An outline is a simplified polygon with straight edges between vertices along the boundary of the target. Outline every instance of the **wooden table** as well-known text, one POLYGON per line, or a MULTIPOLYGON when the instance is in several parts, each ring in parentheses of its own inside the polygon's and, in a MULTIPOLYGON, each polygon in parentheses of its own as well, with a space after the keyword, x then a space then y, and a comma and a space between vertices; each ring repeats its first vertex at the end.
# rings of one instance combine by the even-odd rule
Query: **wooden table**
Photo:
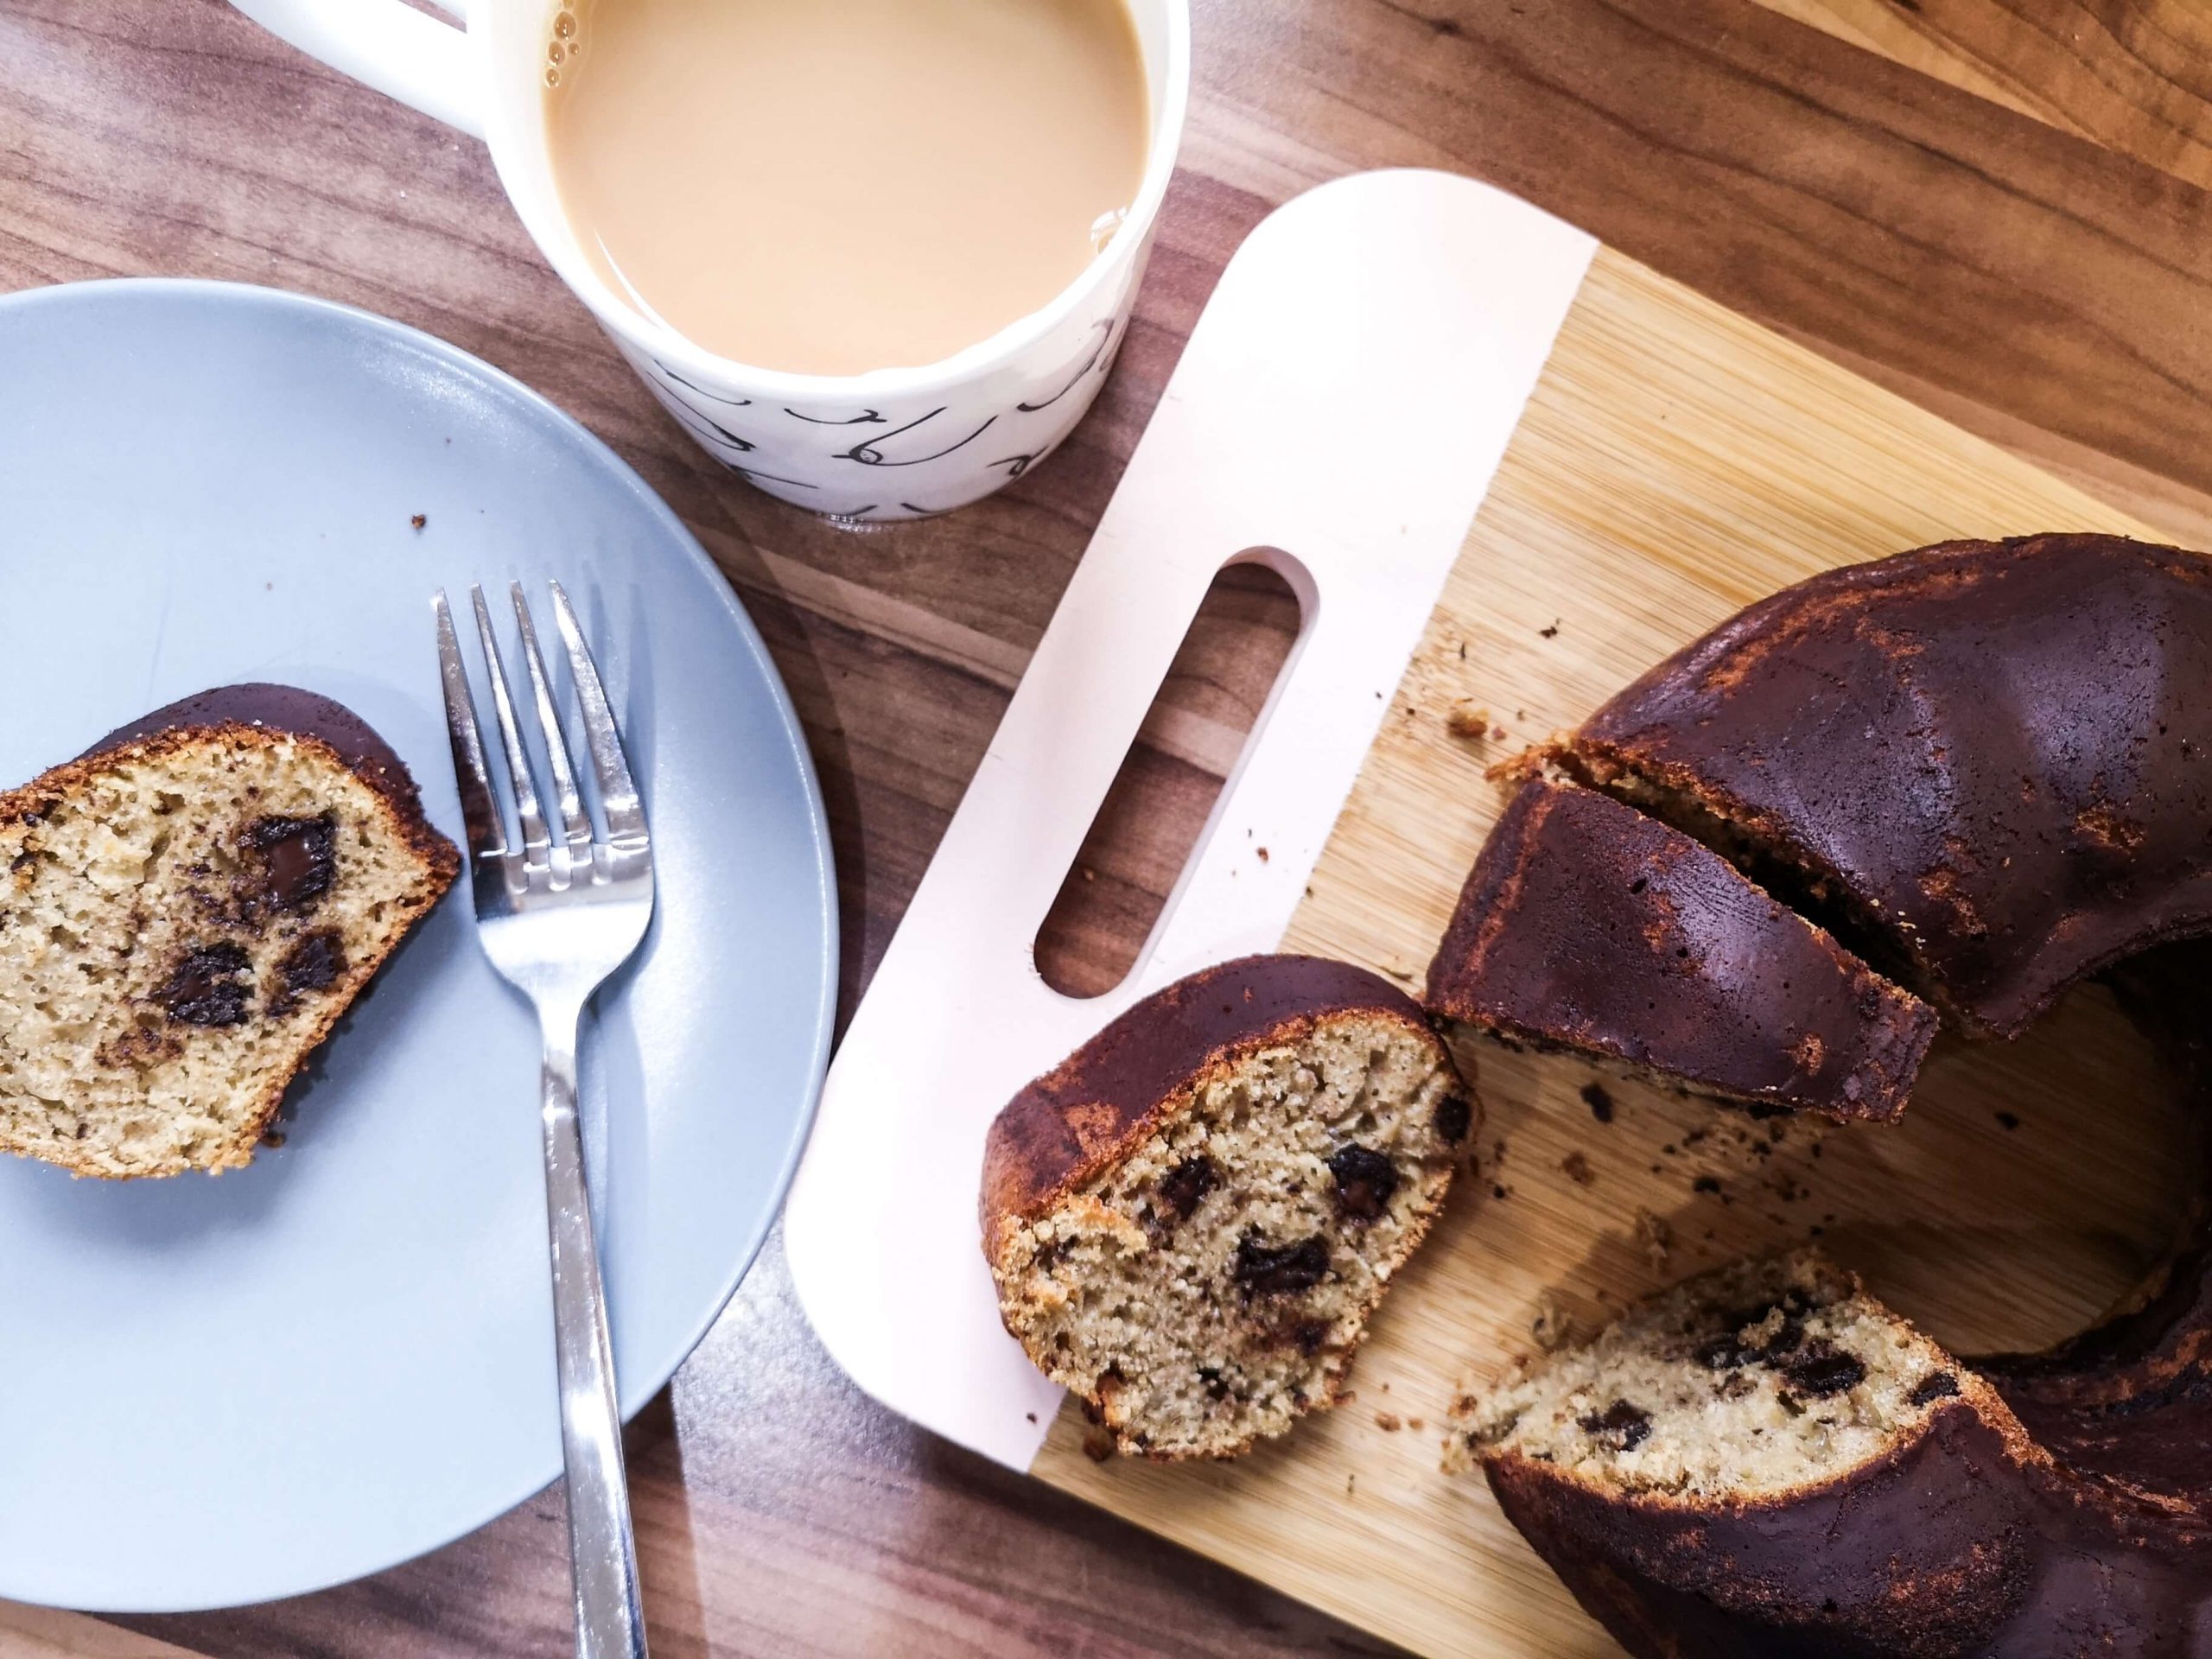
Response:
MULTIPOLYGON (((944 520, 856 537, 831 531, 734 482, 690 446, 534 254, 477 145, 310 65, 213 0, 0 0, 0 289, 120 274, 187 274, 271 283, 360 304, 434 332, 522 377, 611 441, 694 526, 761 625, 807 724, 835 829, 845 920, 844 1009, 858 997, 1227 256, 1273 204, 1344 170, 1400 163, 1452 168, 1492 181, 2203 547, 2212 533, 2212 16, 2186 0, 1199 0, 1192 128, 1135 326, 1103 402, 1061 454, 988 503, 944 520)), ((655 1653, 1237 1655, 1377 1651, 1357 1633, 988 1465, 891 1418, 847 1386, 807 1332, 773 1243, 728 1313, 629 1437, 655 1653)), ((0 1651, 66 1655, 542 1654, 566 1651, 567 1566, 558 1489, 430 1558, 329 1593, 227 1614, 103 1622, 0 1605, 0 1651)), ((1284 594, 1253 583, 1231 588, 1192 638, 1049 929, 1042 957, 1065 988, 1110 984, 1166 887, 1296 621, 1284 594)))

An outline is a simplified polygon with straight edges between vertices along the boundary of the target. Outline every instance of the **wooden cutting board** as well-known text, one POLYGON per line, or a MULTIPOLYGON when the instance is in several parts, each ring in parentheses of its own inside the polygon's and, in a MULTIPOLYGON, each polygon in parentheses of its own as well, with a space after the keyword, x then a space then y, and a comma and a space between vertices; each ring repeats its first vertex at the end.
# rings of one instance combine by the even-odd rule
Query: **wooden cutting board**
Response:
MULTIPOLYGON (((1440 1472, 1446 1413, 1464 1386, 1488 1384, 1562 1334, 1590 1332, 1631 1298, 1729 1257, 1815 1237, 1933 1335, 1967 1351, 2042 1344, 2082 1325, 2123 1292, 2173 1233, 2183 1204, 2184 1129, 2147 1052, 2100 989, 2079 991, 2026 1039, 2001 1049, 1940 1041, 1902 1126, 1847 1131, 1745 1116, 1607 1078, 1573 1061, 1461 1046, 1487 1113, 1474 1160, 1446 1220, 1393 1290, 1354 1372, 1355 1402, 1235 1464, 1183 1467, 1090 1459, 1072 1404, 1051 1421, 1031 1472, 1418 1652, 1522 1659, 1617 1652, 1505 1522, 1478 1478, 1440 1472)), ((1396 688, 1289 916, 1282 947, 1362 961, 1416 987, 1470 864, 1506 796, 1486 769, 1586 714, 1652 663, 1756 599, 1821 569, 1950 537, 2080 528, 2152 535, 2124 515, 1620 256, 1595 249, 1396 688)), ((917 1325, 900 1338, 909 1365, 869 1357, 830 1304, 867 1271, 895 1275, 911 1217, 874 1268, 830 1260, 825 1235, 854 1228, 855 1153, 839 1147, 861 1113, 833 1071, 824 1123, 794 1203, 791 1246, 802 1293, 830 1346, 871 1389, 944 1431, 1019 1464, 913 1372, 988 1393, 991 1333, 921 1355, 917 1325)), ((923 903, 915 906, 933 947, 908 977, 884 969, 909 1008, 930 978, 958 976, 963 955, 923 903)), ((893 1090, 865 1006, 840 1064, 849 1095, 893 1090)), ((1123 493, 1196 489, 1189 471, 1147 464, 1141 449, 1123 493)), ((987 1122, 1005 1074, 932 1105, 987 1122)), ((1254 742, 1286 744, 1279 709, 1254 742)), ((868 1321, 896 1324, 899 1297, 886 1297, 868 1321)), ((972 1254, 972 1221, 962 1217, 954 1247, 972 1254)), ((988 1320, 955 1306, 933 1320, 988 1320)), ((1115 1006, 1069 1016, 1095 1027, 1115 1006)), ((988 1033, 989 1002, 967 1013, 988 1033)), ((1382 697, 1346 683, 1340 698, 1382 697)), ((969 1271, 951 1257, 931 1277, 969 1271)))
MULTIPOLYGON (((1421 1653, 1524 1658, 1617 1652, 1514 1534, 1478 1481, 1439 1473, 1442 1419, 1459 1382, 1497 1379, 1548 1319, 1587 1332, 1633 1295, 1745 1252, 1802 1243, 1811 1232, 1939 1338, 1975 1351, 2041 1344, 2083 1325, 2154 1257, 2180 1215, 2182 1128, 2146 1052, 2103 994, 2086 991, 2011 1052, 1944 1045, 1899 1129, 1841 1133, 1778 1120, 1765 1124, 1609 1079, 1611 1122, 1601 1122, 1580 1091, 1599 1074, 1578 1063, 1461 1044, 1488 1115, 1478 1162, 1446 1222, 1394 1293, 1356 1370, 1356 1402, 1243 1463, 1196 1469, 1090 1460, 1079 1411, 1064 1410, 1034 1473, 1421 1653)), ((1468 866, 1507 796, 1485 767, 1583 716, 1644 668, 1746 604, 1823 568, 1953 537, 2075 528, 2153 533, 2004 454, 1619 256, 1599 251, 1284 944, 1347 958, 1415 981, 1440 937, 1468 866), (1494 731, 1473 741, 1452 730, 1455 709, 1494 731)))

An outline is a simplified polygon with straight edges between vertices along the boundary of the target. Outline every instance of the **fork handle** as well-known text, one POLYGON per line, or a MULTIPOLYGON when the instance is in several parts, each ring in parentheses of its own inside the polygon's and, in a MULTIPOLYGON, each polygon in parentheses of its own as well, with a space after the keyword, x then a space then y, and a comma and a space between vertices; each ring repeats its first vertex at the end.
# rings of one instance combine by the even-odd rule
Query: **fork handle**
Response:
POLYGON ((543 1010, 542 1114, 556 1348, 573 1578, 576 1659, 645 1659, 647 1651, 635 1547, 628 1503, 614 1372, 577 1114, 576 1039, 581 1010, 543 1010))

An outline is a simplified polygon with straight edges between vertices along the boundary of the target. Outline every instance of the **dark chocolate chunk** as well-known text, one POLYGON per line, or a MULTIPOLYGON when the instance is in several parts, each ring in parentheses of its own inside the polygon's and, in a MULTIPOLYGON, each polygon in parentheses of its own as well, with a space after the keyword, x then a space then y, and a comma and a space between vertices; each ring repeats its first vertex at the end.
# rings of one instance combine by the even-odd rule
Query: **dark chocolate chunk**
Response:
POLYGON ((1624 1399, 1618 1399, 1601 1414, 1581 1417, 1579 1427, 1611 1450, 1620 1452, 1632 1450, 1649 1436, 1651 1424, 1649 1414, 1624 1399))
POLYGON ((1471 1103, 1464 1096, 1452 1095, 1442 1101, 1436 1109, 1433 1120, 1434 1130, 1439 1138, 1447 1143, 1455 1145, 1465 1140, 1471 1127, 1472 1113, 1471 1103))
POLYGON ((1226 1398, 1229 1389, 1219 1368, 1212 1366, 1199 1366, 1196 1371, 1210 1398, 1217 1401, 1226 1398))
POLYGON ((1800 1394, 1815 1398, 1824 1398, 1847 1391, 1866 1378, 1866 1365, 1856 1356, 1816 1339, 1780 1367, 1792 1387, 1800 1394))
POLYGON ((1583 1085, 1580 1091, 1580 1096, 1588 1106, 1595 1120, 1601 1123, 1611 1123, 1615 1116, 1615 1104, 1609 1093, 1599 1082, 1592 1081, 1583 1085))
POLYGON ((1317 1285, 1328 1271, 1330 1252, 1327 1240, 1319 1234, 1291 1244, 1271 1246, 1262 1243, 1256 1236, 1248 1235, 1238 1243, 1232 1270, 1235 1280, 1249 1295, 1300 1293, 1317 1285))
POLYGON ((1292 1341, 1302 1355, 1311 1357, 1319 1351, 1330 1332, 1330 1325, 1325 1320, 1305 1320, 1294 1326, 1291 1333, 1292 1341))
POLYGON ((245 977, 251 965, 245 951, 235 943, 220 942, 192 949, 180 959, 157 998, 173 1019, 194 1025, 213 1027, 236 1025, 245 1021, 251 989, 245 977))
POLYGON ((1948 1371, 1936 1371, 1925 1377, 1913 1388, 1909 1395, 1909 1403, 1916 1407, 1929 1405, 1938 1399, 1958 1396, 1961 1390, 1955 1376, 1948 1371))
POLYGON ((1341 1147, 1327 1160, 1336 1184, 1336 1203, 1342 1216, 1370 1222, 1383 1215, 1400 1183, 1399 1173, 1391 1160, 1382 1153, 1355 1144, 1341 1147))
POLYGON ((334 875, 336 833, 335 817, 328 812, 315 817, 266 817, 249 825, 243 836, 247 846, 257 855, 267 901, 281 911, 298 911, 308 908, 329 890, 334 875))
POLYGON ((1694 1351, 1694 1357, 1700 1364, 1711 1370, 1732 1370, 1745 1365, 1759 1357, 1759 1351, 1741 1342, 1734 1332, 1729 1332, 1709 1339, 1694 1351))
POLYGON ((289 1013, 302 995, 327 989, 346 970, 346 963, 340 935, 329 930, 318 930, 298 938, 278 963, 278 991, 269 1009, 273 1015, 289 1013))
POLYGON ((1179 1162, 1160 1179, 1156 1190, 1160 1201, 1179 1219, 1187 1220, 1219 1181, 1219 1171, 1208 1155, 1198 1153, 1179 1162))

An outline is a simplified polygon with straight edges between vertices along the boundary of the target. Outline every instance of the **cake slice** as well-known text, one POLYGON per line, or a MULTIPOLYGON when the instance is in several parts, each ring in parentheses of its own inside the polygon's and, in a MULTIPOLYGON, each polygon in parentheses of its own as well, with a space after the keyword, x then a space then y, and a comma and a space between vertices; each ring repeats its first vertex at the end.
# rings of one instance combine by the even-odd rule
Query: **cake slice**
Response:
POLYGON ((425 819, 407 769, 375 734, 340 704, 295 688, 258 684, 222 688, 172 704, 105 738, 91 751, 0 797, 0 1150, 43 1160, 81 1174, 123 1179, 243 1166, 255 1154, 291 1078, 458 871, 457 852, 425 819))
POLYGON ((1630 1313, 1585 1349, 1564 1353, 1485 1398, 1464 1402, 1455 1417, 1452 1462, 1478 1461, 1504 1512, 1582 1603, 1633 1655, 1711 1659, 2087 1652, 2091 1647, 2008 1646, 2002 1632, 2051 1636, 2050 1604, 2031 1610, 2031 1596, 2063 1593, 2063 1550, 2040 1533, 2072 1511, 2063 1483, 1993 1387, 1861 1291, 1853 1276, 1809 1254, 1732 1266, 1691 1281, 1630 1313))
POLYGON ((1338 962, 1279 955, 1242 959, 1185 978, 1135 1005, 1057 1069, 1029 1084, 1001 1111, 988 1135, 982 1199, 982 1239, 1007 1327, 1045 1374, 1084 1398, 1121 1451, 1165 1459, 1232 1456, 1337 1400, 1372 1310, 1437 1213, 1478 1114, 1447 1051, 1412 1000, 1372 974, 1338 962))
POLYGON ((1428 975, 1425 1000, 1432 1011, 1510 1042, 1567 1051, 1733 1103, 1815 1112, 1839 1121, 1891 1119, 1902 1109, 1938 1023, 1929 1006, 1870 969, 1827 934, 1755 886, 1725 859, 1685 833, 1597 791, 1537 778, 1516 794, 1479 854, 1428 975))

